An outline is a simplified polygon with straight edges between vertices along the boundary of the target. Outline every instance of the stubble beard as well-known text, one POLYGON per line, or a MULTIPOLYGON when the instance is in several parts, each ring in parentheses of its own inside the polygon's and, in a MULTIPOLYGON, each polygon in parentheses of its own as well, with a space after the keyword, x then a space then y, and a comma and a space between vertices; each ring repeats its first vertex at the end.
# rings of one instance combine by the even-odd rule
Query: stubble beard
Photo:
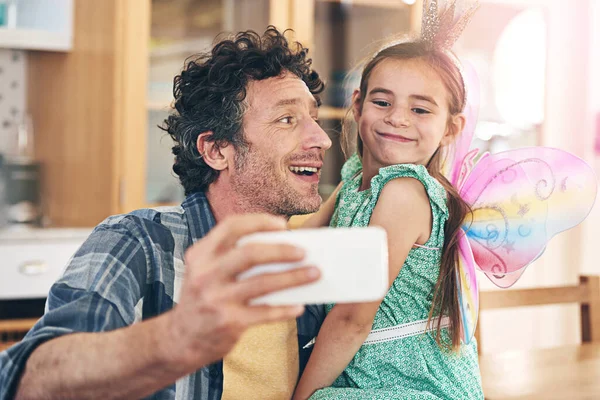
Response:
POLYGON ((288 177, 283 177, 277 173, 276 167, 270 163, 266 157, 250 148, 237 152, 235 160, 235 173, 231 179, 232 186, 237 195, 239 206, 247 212, 262 212, 287 217, 315 212, 320 208, 321 199, 318 193, 318 184, 312 184, 308 193, 304 194, 297 191, 291 184, 288 177))

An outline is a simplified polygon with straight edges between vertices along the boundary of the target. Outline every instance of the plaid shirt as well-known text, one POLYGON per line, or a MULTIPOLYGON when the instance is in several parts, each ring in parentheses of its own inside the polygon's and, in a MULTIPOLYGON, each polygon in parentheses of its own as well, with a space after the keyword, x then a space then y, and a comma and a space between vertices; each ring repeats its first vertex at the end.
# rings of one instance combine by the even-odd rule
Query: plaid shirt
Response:
MULTIPOLYGON (((177 303, 180 293, 184 271, 184 252, 193 243, 205 235, 216 224, 208 202, 203 192, 187 196, 181 206, 138 210, 128 214, 109 217, 94 229, 91 235, 72 258, 63 275, 51 288, 47 299, 46 312, 21 342, 0 353, 0 400, 12 399, 28 358, 37 346, 53 338, 73 332, 99 332, 121 328, 168 311, 177 303)), ((222 361, 203 368, 149 397, 153 399, 191 399, 212 400, 221 398, 223 385, 222 361)), ((316 336, 324 315, 322 307, 309 305, 306 312, 297 319, 300 366, 301 373, 312 350, 301 348, 316 336)))

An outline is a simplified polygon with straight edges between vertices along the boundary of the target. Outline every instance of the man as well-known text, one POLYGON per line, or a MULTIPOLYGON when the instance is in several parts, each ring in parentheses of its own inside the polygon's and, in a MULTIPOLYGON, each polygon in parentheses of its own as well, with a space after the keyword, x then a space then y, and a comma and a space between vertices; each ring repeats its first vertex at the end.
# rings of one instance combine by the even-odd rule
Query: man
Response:
POLYGON ((174 169, 186 191, 186 199, 180 207, 156 210, 141 210, 107 219, 94 230, 49 293, 46 314, 20 343, 0 354, 0 398, 135 399, 150 396, 155 399, 289 398, 309 354, 305 346, 316 334, 323 315, 318 307, 296 307, 248 306, 252 297, 318 280, 318 272, 313 267, 237 281, 237 274, 257 264, 301 260, 301 251, 288 245, 234 245, 241 236, 258 231, 285 229, 285 220, 256 212, 286 217, 318 210, 321 200, 316 189, 325 151, 332 143, 317 122, 317 98, 324 86, 302 47, 292 50, 281 33, 270 27, 262 37, 250 31, 216 44, 211 52, 189 63, 175 81, 175 113, 165 121, 165 129, 174 140, 174 169), (241 342, 230 352, 246 328, 250 327, 241 342))

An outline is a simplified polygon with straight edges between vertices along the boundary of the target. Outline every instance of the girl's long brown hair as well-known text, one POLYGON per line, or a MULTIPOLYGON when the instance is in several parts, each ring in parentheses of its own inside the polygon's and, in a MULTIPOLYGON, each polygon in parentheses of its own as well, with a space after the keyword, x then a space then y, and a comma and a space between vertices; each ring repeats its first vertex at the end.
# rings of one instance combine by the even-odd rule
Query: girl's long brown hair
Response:
MULTIPOLYGON (((461 225, 470 212, 469 206, 460 196, 457 190, 445 177, 441 172, 444 150, 439 147, 428 163, 427 168, 430 175, 440 182, 447 192, 447 204, 449 212, 449 216, 444 229, 445 238, 441 259, 439 276, 433 292, 432 306, 430 310, 428 323, 435 327, 437 343, 442 347, 458 350, 461 342, 461 327, 459 303, 457 286, 458 242, 461 232, 461 225), (449 330, 451 343, 441 335, 442 330, 441 321, 443 316, 448 316, 451 323, 449 330)), ((448 93, 449 109, 448 129, 453 129, 452 118, 464 109, 466 98, 464 82, 459 69, 452 55, 432 48, 430 44, 418 40, 391 45, 378 52, 365 66, 362 73, 360 85, 360 94, 358 99, 361 111, 367 90, 369 77, 375 67, 382 61, 388 59, 404 60, 419 59, 431 66, 438 74, 444 83, 448 93)), ((360 135, 353 136, 352 122, 349 116, 350 110, 344 122, 342 138, 348 147, 352 137, 356 137, 356 147, 358 154, 362 157, 363 145, 360 135)), ((453 132, 457 135, 461 132, 453 132)))

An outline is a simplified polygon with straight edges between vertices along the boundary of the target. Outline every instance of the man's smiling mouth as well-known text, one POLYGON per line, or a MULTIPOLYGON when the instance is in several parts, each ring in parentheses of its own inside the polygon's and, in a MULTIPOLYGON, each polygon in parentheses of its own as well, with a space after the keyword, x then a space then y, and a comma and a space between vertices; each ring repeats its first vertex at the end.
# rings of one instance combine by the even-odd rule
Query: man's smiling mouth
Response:
POLYGON ((290 165, 289 170, 295 174, 300 175, 311 176, 319 172, 320 168, 316 167, 304 166, 291 166, 290 165))

